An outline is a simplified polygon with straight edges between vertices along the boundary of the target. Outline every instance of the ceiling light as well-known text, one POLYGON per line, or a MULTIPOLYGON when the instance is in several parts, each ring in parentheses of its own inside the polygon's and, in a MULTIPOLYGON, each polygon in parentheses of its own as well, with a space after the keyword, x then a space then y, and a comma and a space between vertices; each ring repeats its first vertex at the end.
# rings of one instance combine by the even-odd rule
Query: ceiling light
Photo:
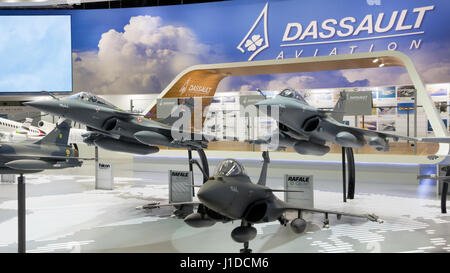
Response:
POLYGON ((379 59, 377 58, 373 60, 373 63, 378 63, 379 59))
POLYGON ((379 64, 379 67, 384 67, 384 63, 380 63, 382 64, 379 64))

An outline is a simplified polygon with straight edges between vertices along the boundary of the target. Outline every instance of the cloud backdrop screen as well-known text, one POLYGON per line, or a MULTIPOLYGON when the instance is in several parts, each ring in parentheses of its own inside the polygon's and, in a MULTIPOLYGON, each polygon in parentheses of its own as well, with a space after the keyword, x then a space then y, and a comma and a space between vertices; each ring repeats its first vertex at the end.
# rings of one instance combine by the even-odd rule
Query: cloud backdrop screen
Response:
POLYGON ((71 48, 71 20, 70 15, 45 16, 37 15, 31 16, 0 16, 0 93, 9 92, 38 92, 43 91, 64 92, 68 92, 72 91, 72 71, 71 48))

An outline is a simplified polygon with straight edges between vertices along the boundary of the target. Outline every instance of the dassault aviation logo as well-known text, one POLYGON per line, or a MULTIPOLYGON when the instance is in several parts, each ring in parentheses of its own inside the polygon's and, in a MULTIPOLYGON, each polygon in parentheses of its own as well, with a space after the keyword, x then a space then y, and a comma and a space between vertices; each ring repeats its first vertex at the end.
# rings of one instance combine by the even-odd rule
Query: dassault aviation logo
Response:
POLYGON ((207 94, 212 91, 212 87, 197 85, 195 85, 195 81, 193 82, 194 84, 190 84, 191 82, 191 78, 188 78, 179 91, 179 94, 182 95, 187 91, 193 92, 194 93, 198 93, 207 94))
MULTIPOLYGON (((284 32, 281 28, 277 33, 283 34, 279 45, 281 49, 274 59, 295 58, 310 56, 320 56, 366 52, 385 50, 396 51, 402 45, 402 50, 416 50, 420 49, 425 32, 423 24, 435 9, 435 5, 393 9, 383 6, 383 10, 377 9, 377 13, 371 10, 365 13, 350 16, 350 14, 325 18, 318 20, 307 20, 300 18, 291 18, 285 24, 284 32), (363 41, 371 42, 360 43, 363 41)), ((237 47, 250 62, 261 52, 269 47, 268 26, 268 9, 269 3, 267 2, 254 23, 237 47)), ((381 6, 381 0, 364 0, 370 6, 381 6)), ((271 13, 275 18, 280 15, 275 10, 271 13)))
POLYGON ((250 54, 248 61, 251 61, 258 54, 265 49, 269 47, 268 35, 267 26, 267 20, 268 4, 267 2, 260 14, 256 20, 253 25, 237 47, 238 50, 245 54, 250 54))
POLYGON ((185 93, 187 90, 188 85, 191 79, 189 78, 188 78, 185 83, 179 91, 179 92, 181 95, 185 93))

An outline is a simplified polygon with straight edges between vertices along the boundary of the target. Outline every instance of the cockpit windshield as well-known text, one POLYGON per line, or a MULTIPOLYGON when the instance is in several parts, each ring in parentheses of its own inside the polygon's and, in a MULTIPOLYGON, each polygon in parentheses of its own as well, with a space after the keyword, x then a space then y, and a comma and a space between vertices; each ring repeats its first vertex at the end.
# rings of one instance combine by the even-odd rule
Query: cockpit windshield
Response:
POLYGON ((76 94, 75 94, 68 97, 70 99, 75 99, 87 101, 102 104, 107 105, 112 107, 116 107, 102 98, 98 96, 96 96, 90 93, 85 92, 81 92, 76 94))
POLYGON ((235 176, 246 175, 245 169, 244 168, 240 163, 233 159, 225 159, 218 165, 215 172, 215 176, 230 177, 235 176))
POLYGON ((301 94, 293 89, 289 88, 287 88, 283 90, 279 93, 280 96, 292 98, 299 100, 303 102, 306 102, 301 94))

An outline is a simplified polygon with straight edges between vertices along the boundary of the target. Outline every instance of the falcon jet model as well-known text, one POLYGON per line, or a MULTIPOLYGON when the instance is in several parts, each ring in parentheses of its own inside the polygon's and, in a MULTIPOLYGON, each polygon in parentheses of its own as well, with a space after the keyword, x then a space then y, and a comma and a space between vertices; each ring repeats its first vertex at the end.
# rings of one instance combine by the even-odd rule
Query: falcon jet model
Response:
MULTIPOLYGON (((138 154, 149 154, 159 152, 159 146, 200 149, 207 147, 201 136, 190 135, 191 140, 175 139, 172 136, 172 125, 178 118, 169 117, 159 120, 151 120, 143 115, 122 110, 98 96, 84 92, 82 92, 65 98, 40 101, 28 102, 24 104, 34 107, 40 110, 57 116, 64 117, 87 126, 88 133, 84 135, 86 143, 95 145, 108 150, 138 154), (199 142, 194 140, 199 138, 199 142)), ((192 99, 186 99, 184 104, 189 107, 193 105, 192 99)))
POLYGON ((44 131, 38 128, 31 125, 32 119, 28 118, 22 123, 4 118, 0 118, 0 138, 2 142, 18 142, 27 141, 29 142, 36 141, 46 135, 44 131))
POLYGON ((59 169, 75 167, 79 167, 83 164, 79 157, 79 153, 76 145, 72 146, 68 145, 68 140, 70 128, 70 124, 66 121, 61 121, 55 126, 54 130, 50 132, 43 138, 33 143, 0 143, 0 174, 19 174, 34 173, 49 169, 59 169))
POLYGON ((233 159, 225 159, 218 166, 214 176, 201 186, 196 195, 201 202, 186 202, 166 204, 155 204, 149 205, 143 208, 151 209, 158 208, 162 206, 174 206, 181 211, 183 206, 189 206, 198 205, 197 211, 186 216, 184 220, 187 224, 193 227, 206 227, 214 225, 217 222, 227 222, 235 220, 241 220, 241 225, 233 230, 231 234, 232 239, 239 243, 243 243, 244 247, 240 252, 245 253, 252 252, 249 248, 249 241, 256 237, 257 231, 252 225, 255 224, 275 221, 279 221, 281 225, 286 226, 289 221, 283 214, 287 211, 298 211, 298 217, 289 222, 294 233, 301 233, 305 231, 307 224, 302 217, 302 212, 321 213, 325 214, 324 227, 328 227, 329 223, 328 214, 336 214, 339 220, 342 215, 346 216, 364 218, 372 221, 383 222, 376 215, 370 214, 355 214, 310 208, 287 203, 282 201, 275 196, 273 192, 286 192, 289 190, 284 190, 272 189, 266 186, 267 167, 270 161, 268 152, 263 152, 264 161, 258 182, 254 184, 246 173, 244 167, 237 161, 233 159))
POLYGON ((361 128, 352 127, 341 123, 344 115, 343 108, 344 101, 347 95, 343 91, 333 111, 326 111, 318 109, 308 104, 300 93, 292 89, 285 89, 272 99, 266 99, 255 104, 263 112, 277 120, 279 129, 279 148, 292 147, 298 154, 313 155, 322 155, 326 154, 331 150, 325 143, 334 143, 346 148, 360 148, 366 144, 368 144, 379 151, 389 151, 389 139, 396 141, 400 139, 411 140, 413 141, 417 139, 383 132, 374 131, 361 128), (279 112, 278 117, 272 116, 272 112, 275 113, 275 107, 279 112))

